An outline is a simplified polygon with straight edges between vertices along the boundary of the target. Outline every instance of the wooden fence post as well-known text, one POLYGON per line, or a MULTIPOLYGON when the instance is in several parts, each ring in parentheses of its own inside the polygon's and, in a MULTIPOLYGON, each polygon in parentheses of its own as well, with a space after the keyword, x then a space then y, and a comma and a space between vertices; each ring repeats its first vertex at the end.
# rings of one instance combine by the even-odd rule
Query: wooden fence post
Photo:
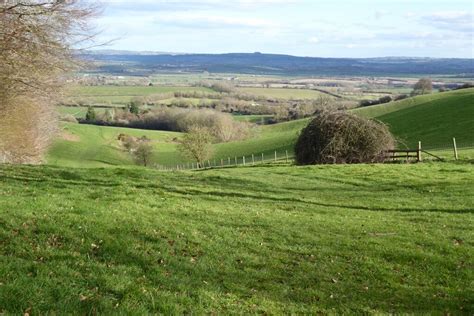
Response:
POLYGON ((252 164, 255 165, 254 153, 253 155, 252 153, 252 164))
POLYGON ((236 156, 235 158, 235 166, 239 165, 238 164, 238 161, 236 156))
POLYGON ((274 159, 276 163, 277 160, 277 151, 275 151, 275 158, 274 159))
POLYGON ((228 158, 228 164, 230 167, 231 164, 231 160, 229 156, 228 158))
POLYGON ((224 165, 223 159, 221 159, 221 167, 225 166, 224 165))
POLYGON ((422 162, 422 158, 421 153, 422 149, 421 142, 420 140, 418 143, 417 159, 418 162, 422 162))
POLYGON ((288 155, 288 151, 287 150, 285 151, 286 157, 286 161, 288 164, 289 160, 288 155))
POLYGON ((246 165, 245 156, 243 156, 243 165, 245 166, 246 165))
POLYGON ((454 154, 455 160, 458 160, 458 152, 457 147, 456 140, 457 139, 453 138, 453 142, 454 154))
POLYGON ((211 168, 211 163, 209 159, 208 162, 208 167, 211 168))
POLYGON ((261 160, 263 165, 264 161, 264 153, 262 153, 262 159, 261 160))

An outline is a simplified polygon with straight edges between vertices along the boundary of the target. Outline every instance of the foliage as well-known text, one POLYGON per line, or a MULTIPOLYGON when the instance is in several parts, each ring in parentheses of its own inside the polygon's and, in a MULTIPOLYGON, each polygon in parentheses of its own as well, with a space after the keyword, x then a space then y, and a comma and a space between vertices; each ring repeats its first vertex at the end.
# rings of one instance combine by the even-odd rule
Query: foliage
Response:
POLYGON ((113 120, 105 115, 99 115, 92 123, 114 126, 124 126, 143 129, 161 130, 187 132, 190 127, 197 126, 208 129, 217 141, 226 142, 245 139, 251 136, 251 130, 253 125, 248 122, 241 122, 234 120, 230 114, 222 113, 214 110, 202 109, 188 109, 161 107, 137 115, 133 115, 128 111, 115 111, 113 120))
POLYGON ((212 133, 206 128, 196 126, 192 126, 189 130, 182 138, 178 146, 178 149, 182 155, 187 157, 197 162, 201 166, 203 166, 205 161, 211 158, 213 154, 213 149, 212 145, 213 139, 212 133))
POLYGON ((133 114, 138 115, 140 110, 139 109, 138 105, 135 103, 130 103, 129 107, 128 108, 129 112, 133 114))
POLYGON ((96 113, 93 107, 89 106, 86 113, 85 120, 88 122, 95 122, 97 117, 96 113))
POLYGON ((295 145, 295 150, 296 162, 301 165, 314 164, 341 163, 365 163, 380 162, 384 160, 385 151, 394 148, 395 142, 387 127, 383 123, 370 120, 345 112, 320 112, 302 131, 295 145))
MULTIPOLYGON (((392 97, 388 96, 384 96, 376 100, 362 100, 359 105, 362 107, 388 103, 392 101, 392 97)), ((399 97, 401 97, 400 95, 399 97)))

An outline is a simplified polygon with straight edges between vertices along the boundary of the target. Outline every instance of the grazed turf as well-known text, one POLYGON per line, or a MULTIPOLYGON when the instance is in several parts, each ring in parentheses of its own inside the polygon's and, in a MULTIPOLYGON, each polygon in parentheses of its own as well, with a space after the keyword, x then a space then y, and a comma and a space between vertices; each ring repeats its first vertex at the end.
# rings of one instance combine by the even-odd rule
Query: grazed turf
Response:
POLYGON ((276 166, 170 173, 141 169, 72 169, 45 167, 0 167, 0 313, 61 314, 176 313, 219 314, 235 313, 296 314, 330 313, 334 314, 389 313, 472 314, 474 310, 473 274, 474 250, 474 169, 472 164, 440 164, 295 167, 276 166))

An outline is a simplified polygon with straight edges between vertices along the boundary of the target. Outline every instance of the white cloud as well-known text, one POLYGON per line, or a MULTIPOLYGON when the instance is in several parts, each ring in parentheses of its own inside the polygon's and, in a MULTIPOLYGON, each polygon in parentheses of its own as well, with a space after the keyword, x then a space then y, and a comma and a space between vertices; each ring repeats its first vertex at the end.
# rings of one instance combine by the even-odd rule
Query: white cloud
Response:
POLYGON ((312 37, 310 38, 309 38, 308 42, 314 44, 320 43, 320 39, 316 37, 312 37))
POLYGON ((162 25, 179 27, 206 28, 227 28, 231 27, 252 28, 275 28, 279 26, 278 24, 270 20, 258 18, 244 17, 220 15, 211 15, 207 13, 197 12, 172 12, 174 13, 159 14, 155 15, 155 23, 162 25))
POLYGON ((429 14, 425 15, 421 17, 422 21, 427 22, 440 29, 462 32, 472 33, 474 25, 474 18, 472 12, 466 11, 446 11, 442 12, 436 12, 429 14))
POLYGON ((389 12, 385 10, 376 10, 374 13, 375 19, 378 20, 379 20, 385 16, 389 14, 389 12))

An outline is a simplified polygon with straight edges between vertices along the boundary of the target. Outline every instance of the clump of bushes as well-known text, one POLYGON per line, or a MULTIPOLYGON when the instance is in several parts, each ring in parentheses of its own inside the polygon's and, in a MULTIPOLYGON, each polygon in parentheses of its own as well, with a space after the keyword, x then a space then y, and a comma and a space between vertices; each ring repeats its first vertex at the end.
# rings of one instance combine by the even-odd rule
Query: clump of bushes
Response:
POLYGON ((364 100, 360 101, 360 106, 362 107, 376 105, 381 104, 388 103, 392 101, 392 97, 388 96, 384 96, 376 100, 364 100))
POLYGON ((384 153, 388 150, 393 149, 395 145, 395 141, 388 128, 385 124, 364 118, 345 112, 321 112, 303 129, 295 146, 296 161, 298 165, 322 164, 363 163, 371 163, 384 161, 385 157, 384 153))
POLYGON ((131 154, 135 162, 139 165, 148 166, 150 162, 151 158, 153 154, 153 147, 150 143, 150 139, 148 139, 145 135, 139 138, 124 134, 119 134, 118 139, 129 154, 131 154))
POLYGON ((200 127, 208 129, 217 142, 227 142, 245 139, 252 135, 254 124, 236 121, 230 114, 208 109, 194 109, 166 107, 160 107, 137 114, 134 114, 127 110, 117 110, 112 113, 97 114, 94 121, 84 120, 82 122, 100 125, 126 127, 153 130, 162 130, 182 132, 188 132, 191 127, 200 127))

